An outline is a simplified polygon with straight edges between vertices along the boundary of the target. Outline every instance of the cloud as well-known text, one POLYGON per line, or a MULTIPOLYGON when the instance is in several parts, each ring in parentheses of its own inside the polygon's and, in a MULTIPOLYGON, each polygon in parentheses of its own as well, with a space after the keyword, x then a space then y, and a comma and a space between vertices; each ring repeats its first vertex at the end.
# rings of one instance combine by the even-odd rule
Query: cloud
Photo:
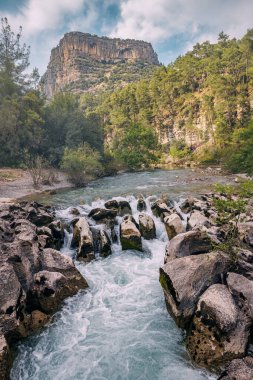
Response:
POLYGON ((219 32, 223 30, 233 36, 240 37, 246 32, 247 28, 252 27, 253 0, 186 0, 158 0, 154 1, 142 0, 123 0, 121 4, 121 17, 114 29, 112 30, 111 35, 123 38, 127 37, 147 40, 154 42, 168 39, 179 34, 183 34, 188 41, 196 41, 196 38, 203 39, 202 36, 206 35, 213 39, 219 32))

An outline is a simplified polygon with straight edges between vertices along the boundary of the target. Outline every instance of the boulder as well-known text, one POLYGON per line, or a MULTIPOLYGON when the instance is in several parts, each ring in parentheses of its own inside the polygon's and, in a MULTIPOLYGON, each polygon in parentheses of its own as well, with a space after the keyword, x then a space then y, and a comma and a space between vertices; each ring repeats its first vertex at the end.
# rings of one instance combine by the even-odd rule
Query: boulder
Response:
POLYGON ((29 221, 37 226, 40 226, 47 225, 53 221, 53 217, 51 213, 40 207, 36 204, 35 207, 33 206, 28 207, 27 210, 27 218, 29 221))
POLYGON ((120 239, 122 247, 123 250, 127 250, 130 249, 142 251, 142 247, 141 234, 133 217, 128 215, 124 217, 122 222, 120 226, 120 239))
POLYGON ((11 365, 11 357, 8 345, 3 335, 0 335, 0 379, 3 380, 9 380, 10 377, 9 377, 11 365))
POLYGON ((45 271, 54 272, 58 272, 65 276, 68 280, 70 286, 78 291, 78 289, 83 289, 88 286, 86 281, 77 269, 74 264, 72 259, 68 256, 61 254, 60 252, 50 248, 44 250, 44 254, 41 258, 41 269, 45 271))
POLYGON ((55 220, 48 225, 52 233, 53 238, 53 242, 54 246, 56 249, 60 249, 64 242, 64 240, 65 234, 63 225, 61 221, 59 220, 55 220))
POLYGON ((156 229, 155 224, 153 220, 149 215, 142 213, 139 216, 139 229, 142 237, 148 240, 157 238, 156 237, 156 229))
POLYGON ((132 214, 132 210, 129 202, 125 200, 120 200, 122 201, 118 201, 118 215, 121 216, 127 215, 130 214, 130 215, 132 214))
POLYGON ((107 221, 114 220, 117 215, 117 210, 113 209, 108 209, 98 208, 94 208, 96 209, 92 209, 88 215, 88 217, 90 217, 96 221, 98 223, 106 223, 107 221))
POLYGON ((80 212, 77 208, 73 207, 69 210, 70 214, 71 214, 75 216, 80 216, 80 212))
POLYGON ((199 211, 193 211, 190 216, 188 220, 187 228, 188 230, 192 230, 192 229, 204 226, 208 228, 208 227, 212 227, 211 226, 210 220, 199 211))
POLYGON ((165 251, 165 263, 174 259, 187 256, 196 255, 206 253, 211 251, 213 246, 211 237, 205 232, 199 230, 191 231, 179 234, 167 243, 165 251))
POLYGON ((105 208, 108 209, 114 209, 118 210, 119 206, 118 201, 116 200, 107 200, 109 201, 105 202, 105 208))
POLYGON ((184 213, 188 213, 192 211, 195 200, 193 197, 188 197, 188 198, 184 200, 180 206, 180 208, 184 213))
MULTIPOLYGON (((34 275, 34 284, 31 290, 32 294, 33 302, 36 303, 43 312, 49 314, 56 311, 60 306, 64 299, 77 293, 80 288, 80 281, 73 281, 73 277, 69 282, 68 278, 59 272, 55 272, 43 270, 39 272, 34 275)), ((87 286, 84 284, 84 288, 87 286)))
POLYGON ((218 380, 252 380, 253 378, 253 357, 248 356, 241 359, 236 359, 232 360, 232 361, 227 368, 221 375, 218 380))
POLYGON ((163 214, 171 214, 172 212, 172 208, 168 206, 168 204, 164 201, 160 199, 159 199, 153 203, 151 207, 151 209, 154 215, 158 217, 163 217, 163 214))
POLYGON ((244 302, 245 299, 249 308, 250 317, 251 317, 253 322, 253 282, 242 275, 235 273, 231 272, 227 274, 227 285, 231 293, 232 293, 238 304, 244 302))
POLYGON ((204 291, 211 285, 221 281, 224 272, 228 271, 232 265, 230 258, 226 255, 220 252, 214 252, 179 258, 168 262, 160 270, 160 282, 163 289, 167 306, 170 313, 179 327, 186 328, 188 325, 193 315, 199 298, 204 291))
POLYGON ((222 367, 231 360, 235 358, 244 356, 245 354, 250 334, 250 319, 247 314, 247 306, 243 307, 239 307, 233 298, 230 292, 226 286, 221 284, 216 284, 209 287, 200 298, 198 304, 197 309, 190 328, 187 335, 186 346, 192 358, 197 364, 211 368, 222 367))
POLYGON ((137 210, 141 212, 146 211, 147 207, 146 203, 143 197, 144 196, 140 196, 137 201, 137 210))
POLYGON ((77 259, 81 260, 82 261, 88 262, 94 259, 95 257, 93 243, 93 239, 91 231, 89 225, 87 221, 84 217, 81 217, 74 226, 73 233, 72 245, 73 247, 77 246, 77 259))
POLYGON ((101 257, 105 257, 109 256, 112 252, 111 249, 111 242, 109 237, 106 231, 101 229, 100 232, 100 247, 99 252, 100 250, 100 255, 101 257))
POLYGON ((167 216, 164 219, 165 228, 169 239, 172 239, 177 235, 184 232, 185 230, 181 218, 175 213, 172 214, 167 216))

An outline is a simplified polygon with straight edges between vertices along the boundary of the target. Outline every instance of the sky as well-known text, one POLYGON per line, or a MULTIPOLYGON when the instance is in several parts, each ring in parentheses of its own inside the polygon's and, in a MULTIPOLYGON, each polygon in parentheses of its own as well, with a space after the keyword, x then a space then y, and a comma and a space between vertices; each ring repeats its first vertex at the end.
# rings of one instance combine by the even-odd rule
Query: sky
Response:
POLYGON ((164 64, 168 64, 181 54, 192 48, 195 43, 207 40, 215 43, 219 33, 223 31, 232 37, 241 38, 249 28, 253 28, 253 0, 0 0, 0 17, 7 17, 13 31, 17 32, 20 24, 23 28, 23 34, 22 41, 31 46, 31 53, 30 58, 31 68, 38 67, 41 75, 45 72, 49 59, 51 49, 56 46, 65 33, 72 31, 79 31, 103 36, 138 39, 151 42, 154 49, 158 54, 159 61, 164 64))

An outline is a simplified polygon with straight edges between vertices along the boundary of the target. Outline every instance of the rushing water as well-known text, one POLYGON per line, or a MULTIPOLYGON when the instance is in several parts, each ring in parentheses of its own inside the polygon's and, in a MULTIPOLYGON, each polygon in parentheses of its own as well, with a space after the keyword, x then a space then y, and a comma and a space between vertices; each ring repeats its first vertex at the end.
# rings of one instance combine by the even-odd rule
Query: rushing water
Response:
MULTIPOLYGON (((152 380, 190 380, 215 379, 212 375, 192 365, 185 350, 182 333, 168 314, 166 309, 162 290, 159 283, 159 267, 163 264, 164 250, 167 239, 164 227, 160 220, 154 217, 157 230, 157 239, 150 241, 143 241, 144 253, 129 251, 122 252, 119 244, 113 244, 113 254, 105 259, 98 259, 88 264, 75 262, 78 268, 88 281, 90 288, 67 300, 50 325, 42 331, 30 337, 19 344, 11 376, 13 380, 152 380)), ((147 199, 148 211, 151 215, 150 205, 151 195, 167 194, 173 199, 178 199, 188 194, 196 194, 208 189, 210 182, 225 181, 222 177, 212 177, 199 181, 194 179, 200 175, 188 170, 161 171, 130 174, 124 174, 117 177, 108 177, 95 182, 85 189, 66 191, 45 200, 58 206, 57 215, 67 221, 71 220, 69 207, 77 204, 82 214, 86 215, 92 207, 103 205, 105 199, 118 196, 125 197, 130 201, 134 216, 138 219, 135 194, 142 193, 147 199)), ((74 257, 74 251, 70 249, 71 235, 67 233, 62 253, 74 257)))

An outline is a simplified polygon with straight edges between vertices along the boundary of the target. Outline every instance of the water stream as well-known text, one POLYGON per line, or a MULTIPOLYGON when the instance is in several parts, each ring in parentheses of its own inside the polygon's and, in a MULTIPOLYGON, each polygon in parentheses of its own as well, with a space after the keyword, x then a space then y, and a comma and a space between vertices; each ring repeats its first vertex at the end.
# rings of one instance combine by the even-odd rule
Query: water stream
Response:
MULTIPOLYGON (((119 244, 113 244, 113 254, 105 259, 98 259, 88 264, 76 262, 78 268, 88 281, 90 288, 67 300, 60 311, 56 314, 52 323, 47 328, 23 341, 18 345, 17 354, 11 374, 12 380, 160 380, 189 380, 216 379, 213 375, 193 366, 189 359, 184 346, 182 333, 168 314, 166 309, 162 290, 159 283, 159 267, 163 264, 164 250, 167 239, 164 227, 160 220, 152 215, 155 220, 157 231, 157 239, 150 241, 143 241, 144 253, 133 251, 122 252, 119 244)), ((189 170, 161 171, 129 174, 97 180, 85 189, 66 191, 51 197, 40 199, 57 205, 57 216, 67 221, 71 221, 70 206, 77 205, 82 214, 86 215, 92 207, 103 205, 104 200, 117 196, 124 197, 130 201, 134 217, 138 218, 135 195, 141 192, 146 198, 148 205, 148 212, 151 216, 150 203, 152 195, 168 194, 175 201, 189 194, 196 194, 208 190, 211 182, 225 182, 227 178, 210 176, 202 181, 195 180, 197 174, 189 170)), ((70 248, 71 234, 66 232, 65 243, 61 253, 74 257, 75 252, 70 248)))

